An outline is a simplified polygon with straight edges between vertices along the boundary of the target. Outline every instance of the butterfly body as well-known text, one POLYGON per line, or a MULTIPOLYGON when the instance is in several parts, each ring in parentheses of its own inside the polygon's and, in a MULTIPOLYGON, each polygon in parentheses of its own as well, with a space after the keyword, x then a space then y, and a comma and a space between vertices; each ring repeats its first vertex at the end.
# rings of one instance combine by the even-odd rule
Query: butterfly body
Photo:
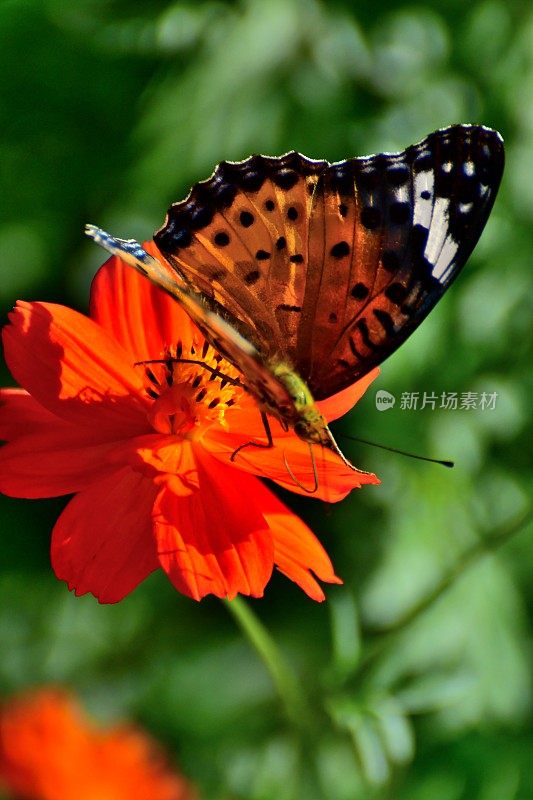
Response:
POLYGON ((282 424, 291 426, 299 437, 312 444, 318 444, 339 451, 328 427, 325 419, 318 409, 307 384, 288 363, 274 361, 267 364, 275 377, 285 388, 291 400, 290 404, 281 409, 276 406, 270 406, 267 397, 263 402, 265 410, 277 417, 282 424))
POLYGON ((255 155, 241 162, 222 162, 208 180, 195 185, 186 199, 172 205, 154 239, 165 261, 140 269, 181 303, 210 342, 243 373, 245 383, 262 408, 307 441, 338 449, 315 403, 345 389, 378 365, 415 330, 464 266, 483 229, 495 199, 503 169, 503 143, 498 132, 476 125, 458 125, 435 132, 400 153, 385 153, 333 163, 309 159, 294 151, 278 158, 255 155))

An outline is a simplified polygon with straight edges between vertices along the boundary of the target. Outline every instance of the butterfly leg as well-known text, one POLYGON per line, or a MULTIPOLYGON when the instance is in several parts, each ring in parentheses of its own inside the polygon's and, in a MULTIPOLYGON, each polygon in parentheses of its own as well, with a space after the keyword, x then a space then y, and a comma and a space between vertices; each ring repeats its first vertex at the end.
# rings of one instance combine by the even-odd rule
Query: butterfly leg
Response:
POLYGON ((274 447, 272 434, 266 413, 262 411, 260 411, 261 417, 267 438, 267 442, 266 443, 250 441, 242 444, 230 455, 230 461, 233 462, 240 451, 249 446, 266 449, 270 449, 274 447))
POLYGON ((313 486, 310 490, 302 484, 296 477, 292 471, 288 462, 285 451, 283 457, 286 470, 291 478, 298 487, 309 494, 315 493, 318 489, 318 476, 314 452, 312 448, 312 444, 308 443, 312 463, 314 482, 313 486))

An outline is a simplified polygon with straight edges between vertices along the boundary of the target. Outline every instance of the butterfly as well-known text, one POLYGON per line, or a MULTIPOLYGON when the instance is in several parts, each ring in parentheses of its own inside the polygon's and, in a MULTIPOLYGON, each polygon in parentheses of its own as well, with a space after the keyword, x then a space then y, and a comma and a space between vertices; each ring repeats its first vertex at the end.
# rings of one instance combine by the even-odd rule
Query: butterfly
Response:
POLYGON ((503 139, 498 132, 479 125, 455 125, 429 134, 426 138, 398 153, 382 153, 333 163, 310 159, 294 151, 277 158, 255 155, 239 162, 221 161, 209 179, 195 185, 186 199, 172 205, 154 240, 165 261, 154 259, 136 241, 116 239, 95 226, 87 226, 87 234, 109 251, 121 257, 171 295, 183 306, 209 342, 242 373, 244 387, 256 398, 269 437, 266 415, 271 414, 305 441, 330 448, 344 458, 315 402, 329 397, 350 386, 395 351, 420 324, 464 266, 480 236, 492 208, 504 167, 503 139))

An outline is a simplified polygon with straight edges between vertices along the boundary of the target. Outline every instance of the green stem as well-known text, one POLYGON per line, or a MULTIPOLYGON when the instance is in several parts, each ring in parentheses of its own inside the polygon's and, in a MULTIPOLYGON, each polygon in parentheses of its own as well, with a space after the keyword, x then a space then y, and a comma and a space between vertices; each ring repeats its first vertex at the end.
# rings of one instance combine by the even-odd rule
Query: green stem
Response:
POLYGON ((370 645, 360 661, 358 671, 359 675, 366 670, 371 663, 382 656, 385 651, 396 642, 403 632, 419 619, 455 582, 467 568, 489 552, 500 547, 528 524, 533 519, 533 511, 529 508, 509 523, 496 529, 491 535, 479 539, 464 552, 459 560, 449 570, 435 586, 433 590, 426 595, 405 614, 392 625, 382 631, 377 639, 370 645))
POLYGON ((307 700, 300 684, 295 674, 283 656, 274 640, 258 618, 251 609, 239 596, 230 601, 225 599, 224 603, 258 654, 270 675, 284 707, 285 713, 292 724, 299 728, 307 728, 311 715, 307 700))

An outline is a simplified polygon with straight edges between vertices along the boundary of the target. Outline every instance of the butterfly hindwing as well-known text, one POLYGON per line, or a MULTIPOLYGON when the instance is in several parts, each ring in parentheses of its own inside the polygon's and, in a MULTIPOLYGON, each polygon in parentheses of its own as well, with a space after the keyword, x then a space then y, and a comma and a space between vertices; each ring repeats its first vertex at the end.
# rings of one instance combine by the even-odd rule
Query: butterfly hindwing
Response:
MULTIPOLYGON (((316 308, 326 310, 317 316, 312 342, 302 341, 302 352, 313 356, 306 377, 314 396, 319 399, 346 387, 393 352, 423 320, 464 265, 482 231, 492 207, 503 169, 503 147, 500 135, 488 129, 462 125, 439 131, 401 153, 356 159, 329 168, 343 173, 345 180, 335 179, 343 187, 345 206, 354 210, 353 252, 348 253, 349 239, 327 242, 326 253, 343 246, 345 270, 326 259, 324 273, 337 273, 340 283, 349 273, 351 286, 342 285, 341 296, 348 298, 334 335, 325 333, 327 311, 336 302, 332 292, 323 291, 316 308), (322 356, 328 352, 326 369, 322 356), (336 344, 330 345, 336 334, 336 344)), ((326 232, 331 227, 326 219, 326 232)))

